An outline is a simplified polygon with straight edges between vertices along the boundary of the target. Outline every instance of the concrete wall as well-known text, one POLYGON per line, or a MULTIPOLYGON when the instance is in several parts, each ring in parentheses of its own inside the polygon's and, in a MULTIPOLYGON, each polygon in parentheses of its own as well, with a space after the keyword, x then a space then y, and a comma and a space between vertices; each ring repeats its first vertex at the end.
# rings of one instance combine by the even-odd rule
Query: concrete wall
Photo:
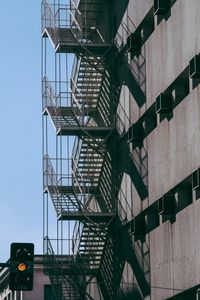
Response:
POLYGON ((132 21, 135 26, 135 27, 139 27, 138 26, 146 15, 151 8, 152 8, 153 4, 153 0, 142 0, 138 1, 136 0, 132 0, 128 2, 130 3, 129 4, 127 10, 128 14, 130 17, 132 21))
POLYGON ((200 244, 198 238, 200 234, 200 202, 197 201, 180 212, 176 217, 176 221, 172 224, 166 222, 159 227, 150 234, 151 254, 151 285, 156 288, 152 288, 152 299, 164 299, 199 284, 200 280, 200 259, 199 261, 200 244))
POLYGON ((195 169, 199 167, 200 163, 199 156, 200 158, 200 100, 199 96, 200 88, 199 86, 191 92, 186 99, 183 100, 176 108, 173 112, 173 118, 169 121, 165 118, 148 137, 148 158, 149 166, 148 164, 149 176, 149 197, 151 203, 158 199, 168 191, 192 173, 195 169))
POLYGON ((149 107, 154 102, 156 97, 168 87, 187 66, 194 55, 200 53, 200 36, 198 33, 200 30, 200 25, 198 13, 200 9, 200 2, 197 0, 187 1, 189 0, 177 0, 171 10, 171 15, 167 21, 164 18, 159 25, 155 27, 155 29, 153 33, 147 41, 145 45, 146 53, 146 70, 147 78, 146 76, 147 88, 147 103, 149 107))
MULTIPOLYGON (((142 50, 145 54, 146 64, 146 88, 147 102, 144 106, 146 110, 153 103, 154 103, 157 96, 168 88, 187 66, 194 55, 200 53, 200 36, 197 34, 200 30, 200 24, 197 13, 200 9, 200 2, 197 0, 192 0, 192 6, 190 1, 184 0, 181 1, 177 0, 171 9, 171 14, 168 19, 164 19, 157 25, 157 16, 154 17, 155 25, 155 29, 146 42, 142 50)), ((136 28, 141 22, 149 10, 153 5, 153 1, 130 1, 128 8, 123 20, 130 29, 131 33, 133 30, 132 21, 136 28), (127 18, 127 14, 129 16, 130 22, 127 18)), ((140 116, 139 109, 137 105, 133 104, 134 108, 131 113, 134 123, 140 116)), ((120 34, 126 36, 121 29, 120 34)))
MULTIPOLYGON (((132 215, 138 215, 144 208, 153 203, 180 183, 200 166, 200 85, 194 89, 190 88, 188 96, 180 102, 173 111, 172 118, 159 121, 159 116, 157 126, 145 140, 145 145, 148 155, 148 198, 142 203, 128 175, 124 174, 121 187, 132 210, 132 215)), ((171 14, 159 23, 156 16, 154 17, 155 23, 155 29, 144 45, 146 65, 146 103, 140 109, 129 92, 123 87, 120 99, 120 103, 130 119, 131 123, 136 122, 144 111, 150 107, 155 101, 157 96, 168 88, 189 64, 194 55, 200 53, 200 20, 199 16, 200 6, 200 0, 177 0, 171 9, 171 14)), ((174 222, 166 221, 150 232, 146 237, 150 251, 150 275, 151 295, 144 299, 159 300, 166 299, 181 292, 200 284, 200 262, 199 258, 200 246, 199 240, 200 232, 200 202, 191 199, 191 204, 178 213, 174 222)), ((123 20, 125 23, 130 17, 136 28, 153 5, 153 1, 147 0, 137 1, 133 0, 129 2, 128 8, 123 20)), ((135 276, 127 265, 124 271, 128 282, 135 276)), ((127 131, 127 121, 123 116, 123 111, 119 109, 119 114, 126 125, 124 126, 127 131)), ((120 198, 124 207, 126 202, 121 194, 120 198)), ((130 220, 131 213, 127 211, 128 220, 130 220)))

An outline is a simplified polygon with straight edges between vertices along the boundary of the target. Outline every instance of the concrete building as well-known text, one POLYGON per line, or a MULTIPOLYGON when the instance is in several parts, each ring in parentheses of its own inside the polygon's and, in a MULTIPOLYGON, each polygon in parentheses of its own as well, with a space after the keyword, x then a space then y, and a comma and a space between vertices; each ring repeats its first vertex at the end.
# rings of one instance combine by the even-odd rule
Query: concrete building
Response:
POLYGON ((200 70, 200 0, 194 0, 61 0, 55 1, 51 4, 46 0, 42 0, 42 64, 43 138, 44 232, 44 253, 49 260, 48 269, 50 278, 59 300, 93 299, 98 300, 129 299, 145 299, 158 300, 169 299, 184 300, 200 299, 199 291, 200 283, 200 201, 200 100, 199 96, 200 70), (66 261, 59 262, 58 255, 66 256, 66 261), (56 217, 51 213, 56 210, 56 217))
POLYGON ((55 300, 53 293, 52 287, 48 276, 44 274, 44 266, 43 264, 44 260, 43 255, 36 255, 34 259, 35 263, 36 263, 34 267, 34 275, 33 290, 31 291, 11 291, 8 286, 9 282, 9 269, 7 268, 2 268, 0 271, 0 300, 55 300))

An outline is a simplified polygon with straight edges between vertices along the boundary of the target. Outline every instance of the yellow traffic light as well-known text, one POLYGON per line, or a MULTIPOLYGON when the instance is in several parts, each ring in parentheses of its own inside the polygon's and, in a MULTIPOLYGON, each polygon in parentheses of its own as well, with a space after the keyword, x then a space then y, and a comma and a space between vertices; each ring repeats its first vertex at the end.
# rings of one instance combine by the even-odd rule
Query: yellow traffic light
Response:
POLYGON ((24 263, 22 262, 17 265, 17 269, 21 272, 28 270, 27 269, 27 265, 24 263))

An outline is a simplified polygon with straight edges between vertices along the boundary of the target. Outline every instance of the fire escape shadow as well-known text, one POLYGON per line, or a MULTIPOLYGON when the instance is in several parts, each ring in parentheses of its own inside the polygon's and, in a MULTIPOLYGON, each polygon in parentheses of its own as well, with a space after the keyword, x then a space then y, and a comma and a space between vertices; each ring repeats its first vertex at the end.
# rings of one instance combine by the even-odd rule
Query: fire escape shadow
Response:
POLYGON ((142 200, 143 200, 148 196, 148 192, 147 187, 144 182, 140 174, 137 169, 130 152, 126 140, 123 140, 121 144, 121 149, 120 147, 121 154, 120 152, 120 157, 121 167, 120 165, 121 170, 122 170, 129 175, 139 195, 141 199, 142 200))
POLYGON ((150 294, 150 290, 149 283, 148 283, 143 270, 142 269, 136 254, 134 250, 133 244, 130 236, 127 227, 120 231, 119 236, 119 241, 120 239, 119 246, 119 252, 121 255, 121 259, 128 262, 130 265, 134 274, 141 291, 144 297, 148 296, 150 294))

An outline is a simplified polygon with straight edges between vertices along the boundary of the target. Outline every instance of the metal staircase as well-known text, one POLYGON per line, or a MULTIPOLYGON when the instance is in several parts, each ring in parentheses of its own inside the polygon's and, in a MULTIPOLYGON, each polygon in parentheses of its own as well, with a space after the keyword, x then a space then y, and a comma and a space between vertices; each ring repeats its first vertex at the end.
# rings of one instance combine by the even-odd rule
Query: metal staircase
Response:
POLYGON ((96 224, 90 220, 86 220, 84 223, 76 222, 73 233, 73 251, 75 256, 77 260, 82 259, 86 261, 85 267, 85 272, 89 269, 89 274, 96 275, 99 269, 108 233, 106 223, 103 223, 102 220, 96 224))
POLYGON ((98 202, 95 196, 99 199, 100 195, 98 193, 97 187, 91 185, 86 181, 78 179, 74 176, 66 174, 56 174, 51 161, 49 157, 46 155, 43 161, 44 166, 43 167, 44 171, 43 176, 44 188, 44 192, 48 192, 50 195, 55 209, 57 213, 58 220, 80 220, 84 222, 107 222, 114 217, 114 213, 108 210, 102 211, 99 206, 98 202))
POLYGON ((81 99, 82 105, 80 103, 80 98, 78 101, 76 98, 76 94, 71 91, 59 91, 57 96, 51 83, 46 76, 43 79, 43 114, 48 114, 50 117, 55 127, 57 135, 69 135, 88 136, 106 137, 113 129, 113 125, 107 126, 104 124, 98 125, 92 117, 92 113, 94 113, 94 103, 91 101, 92 108, 89 107, 89 102, 85 108, 84 105, 83 98, 81 99))
POLYGON ((44 191, 50 195, 57 214, 58 222, 69 221, 75 222, 72 238, 72 247, 70 254, 64 255, 69 257, 67 264, 60 255, 55 254, 48 238, 46 238, 49 245, 46 252, 47 259, 51 259, 47 264, 47 271, 54 286, 58 300, 92 299, 87 290, 91 277, 95 276, 104 295, 104 299, 114 299, 123 269, 123 264, 118 263, 116 256, 116 247, 111 237, 111 228, 116 216, 115 189, 113 185, 116 173, 112 172, 113 160, 110 148, 113 140, 111 139, 115 126, 114 108, 112 95, 114 91, 111 72, 109 70, 109 63, 110 51, 112 44, 107 35, 108 30, 98 27, 97 19, 106 1, 101 0, 70 1, 70 5, 50 5, 47 0, 42 0, 42 38, 49 38, 58 54, 75 53, 74 61, 69 82, 50 81, 44 73, 42 94, 43 102, 43 117, 49 117, 55 128, 57 138, 74 136, 74 146, 67 163, 68 167, 64 168, 58 166, 63 164, 62 157, 56 157, 55 162, 45 153, 44 158, 43 173, 44 191))
POLYGON ((71 89, 73 93, 75 100, 80 108, 85 109, 87 112, 88 107, 93 109, 96 108, 99 95, 99 91, 101 86, 102 79, 104 72, 104 64, 100 57, 97 57, 89 55, 84 55, 77 57, 76 55, 74 58, 71 80, 71 89))
POLYGON ((94 139, 89 137, 85 137, 87 138, 81 139, 77 138, 75 141, 72 161, 72 167, 73 173, 79 183, 84 182, 86 190, 88 186, 98 186, 99 177, 101 172, 103 162, 105 158, 105 144, 103 138, 94 139))

